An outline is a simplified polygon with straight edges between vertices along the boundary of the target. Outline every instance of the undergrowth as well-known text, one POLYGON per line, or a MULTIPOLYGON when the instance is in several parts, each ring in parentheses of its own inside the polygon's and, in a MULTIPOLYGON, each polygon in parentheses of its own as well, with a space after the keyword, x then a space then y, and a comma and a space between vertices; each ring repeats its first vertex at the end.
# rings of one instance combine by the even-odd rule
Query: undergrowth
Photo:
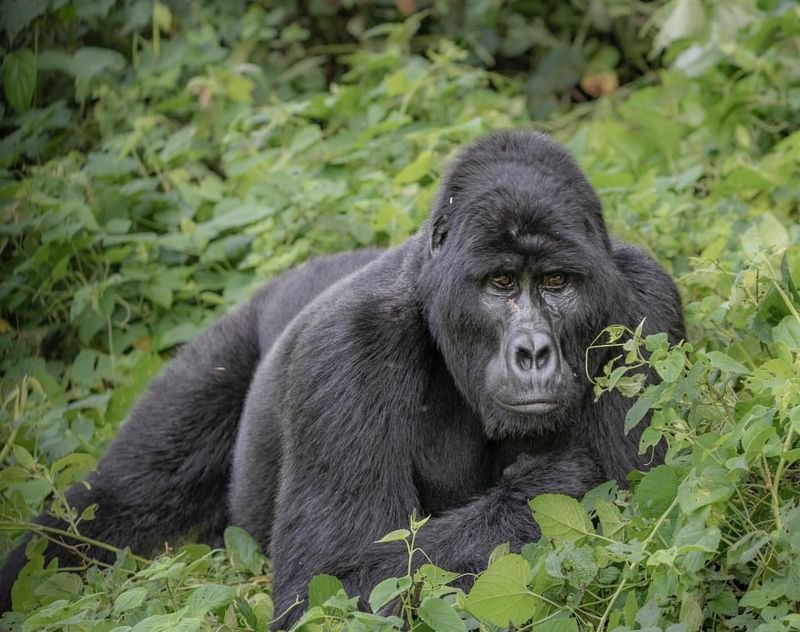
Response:
MULTIPOLYGON (((379 584, 367 599, 376 611, 399 597, 395 616, 362 613, 334 577, 315 577, 302 624, 307 629, 520 630, 784 630, 800 628, 800 224, 800 9, 792 2, 770 0, 721 3, 675 0, 659 10, 633 2, 575 2, 544 16, 505 2, 474 9, 459 23, 438 3, 397 2, 395 7, 348 2, 334 12, 327 3, 287 4, 267 10, 259 3, 98 2, 6 0, 0 10, 5 28, 0 153, 0 258, 0 397, 0 556, 48 500, 76 533, 92 511, 78 515, 64 502, 63 491, 93 467, 135 399, 176 346, 190 339, 262 281, 313 255, 371 245, 392 246, 412 233, 427 214, 439 176, 455 150, 484 132, 504 128, 544 128, 568 145, 600 193, 611 232, 648 249, 677 280, 685 306, 689 340, 670 348, 663 334, 648 337, 612 326, 595 343, 619 346, 619 357, 595 381, 596 396, 615 388, 634 398, 626 425, 653 415, 642 448, 664 439, 669 447, 666 464, 631 476, 631 490, 604 483, 580 501, 557 495, 540 496, 530 503, 545 537, 515 554, 500 546, 468 595, 448 585, 454 574, 429 565, 379 584), (652 365, 662 381, 644 389, 635 368, 652 365)), ((246 532, 230 527, 222 550, 194 543, 147 560, 119 550, 116 564, 79 573, 42 563, 46 530, 28 547, 30 561, 14 590, 14 609, 0 623, 15 630, 264 630, 273 618, 268 562, 246 532)), ((388 534, 415 551, 414 535, 425 523, 413 517, 408 529, 388 534)))

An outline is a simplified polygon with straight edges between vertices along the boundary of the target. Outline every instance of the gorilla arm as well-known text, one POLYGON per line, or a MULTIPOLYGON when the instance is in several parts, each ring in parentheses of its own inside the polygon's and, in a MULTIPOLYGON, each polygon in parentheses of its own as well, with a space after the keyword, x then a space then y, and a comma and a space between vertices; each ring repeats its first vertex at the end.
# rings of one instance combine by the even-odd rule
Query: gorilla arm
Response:
MULTIPOLYGON (((273 543, 276 612, 283 612, 296 598, 305 598, 308 581, 317 573, 331 573, 342 580, 349 595, 359 595, 364 601, 380 580, 405 574, 408 551, 399 543, 374 544, 387 532, 407 525, 411 511, 420 508, 410 474, 399 470, 401 459, 397 459, 386 472, 374 461, 371 474, 363 470, 364 462, 348 469, 355 477, 368 476, 372 482, 350 480, 351 488, 345 491, 332 484, 324 468, 311 472, 306 468, 301 483, 293 477, 286 481, 280 501, 273 543)), ((525 544, 538 540, 540 533, 528 505, 529 499, 543 493, 564 493, 579 497, 601 481, 599 473, 588 452, 573 448, 557 454, 538 455, 509 468, 496 486, 467 504, 431 518, 418 534, 416 543, 432 562, 445 569, 461 573, 475 573, 483 570, 494 547, 508 541, 514 551, 525 544)), ((288 615, 284 625, 296 619, 300 612, 299 608, 288 615)), ((418 554, 413 561, 414 568, 427 560, 418 554)))

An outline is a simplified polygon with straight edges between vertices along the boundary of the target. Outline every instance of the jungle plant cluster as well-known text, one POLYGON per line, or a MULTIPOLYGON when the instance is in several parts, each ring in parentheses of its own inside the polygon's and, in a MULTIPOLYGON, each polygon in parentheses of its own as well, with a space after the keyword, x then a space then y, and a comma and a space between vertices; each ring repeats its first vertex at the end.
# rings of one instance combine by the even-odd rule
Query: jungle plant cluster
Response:
MULTIPOLYGON (((51 533, 30 523, 46 502, 78 535, 93 511, 78 514, 65 502, 64 489, 91 470, 135 400, 177 346, 191 338, 260 283, 315 254, 400 243, 420 225, 429 210, 436 184, 454 150, 485 132, 509 127, 549 130, 570 148, 601 195, 610 231, 647 249, 675 277, 684 301, 688 339, 671 348, 665 337, 614 326, 599 334, 593 346, 618 348, 615 360, 594 380, 596 397, 616 388, 632 398, 626 426, 650 420, 641 448, 666 441, 667 463, 630 477, 630 490, 607 482, 580 499, 543 495, 529 503, 544 537, 515 553, 499 546, 468 594, 450 585, 456 574, 428 563, 382 582, 365 599, 379 615, 363 612, 334 576, 315 577, 299 628, 306 630, 618 630, 787 630, 800 628, 800 7, 785 0, 673 1, 656 5, 626 0, 574 0, 547 14, 531 2, 474 3, 455 20, 443 2, 211 2, 7 0, 2 4, 3 98, 0 108, 0 369, 0 556, 27 527, 39 532, 27 549, 30 561, 13 589, 15 611, 0 619, 11 630, 265 630, 273 618, 268 561, 245 530, 229 527, 222 549, 191 542, 148 559, 99 543, 117 552, 117 563, 80 570, 43 563, 42 551, 51 533), (643 368, 652 368, 659 380, 645 386, 643 368)), ((426 517, 412 516, 408 526, 383 538, 405 541, 411 560, 426 517)))

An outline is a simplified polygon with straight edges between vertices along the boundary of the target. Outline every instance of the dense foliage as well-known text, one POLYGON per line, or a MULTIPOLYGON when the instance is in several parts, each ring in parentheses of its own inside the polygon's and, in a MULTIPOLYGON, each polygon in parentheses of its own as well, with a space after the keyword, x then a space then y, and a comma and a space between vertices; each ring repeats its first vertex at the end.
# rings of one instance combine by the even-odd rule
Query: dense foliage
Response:
MULTIPOLYGON (((468 596, 446 585, 454 575, 432 566, 381 583, 368 598, 376 609, 400 596, 396 617, 361 614, 335 578, 320 576, 312 582, 306 628, 436 629, 602 630, 797 629, 800 625, 800 155, 800 9, 789 0, 673 1, 659 9, 633 0, 575 0, 554 11, 537 2, 464 3, 461 11, 448 11, 448 2, 365 2, 207 3, 99 0, 5 0, 1 7, 4 97, 0 109, 1 284, 0 289, 0 508, 1 556, 48 499, 78 534, 92 511, 78 515, 64 504, 63 490, 93 467, 135 398, 177 345, 191 338, 263 280, 318 253, 401 242, 427 214, 438 178, 455 148, 491 129, 535 127, 552 131, 572 149, 603 198, 608 223, 615 234, 646 247, 676 278, 685 303, 689 341, 670 349, 664 337, 612 328, 597 338, 597 345, 620 345, 619 358, 596 383, 597 396, 614 387, 637 399, 626 421, 632 424, 654 411, 642 443, 669 442, 668 463, 632 478, 631 492, 605 483, 581 501, 549 494, 530 503, 546 537, 515 555, 500 547, 468 596), (634 368, 650 363, 663 381, 643 390, 634 368)), ((14 612, 0 621, 15 630, 264 630, 273 617, 268 564, 246 532, 230 527, 222 550, 194 543, 147 561, 120 550, 116 565, 80 574, 42 564, 45 531, 29 547, 30 562, 14 589, 14 612)), ((412 518, 409 528, 386 536, 412 543, 423 522, 412 518)))

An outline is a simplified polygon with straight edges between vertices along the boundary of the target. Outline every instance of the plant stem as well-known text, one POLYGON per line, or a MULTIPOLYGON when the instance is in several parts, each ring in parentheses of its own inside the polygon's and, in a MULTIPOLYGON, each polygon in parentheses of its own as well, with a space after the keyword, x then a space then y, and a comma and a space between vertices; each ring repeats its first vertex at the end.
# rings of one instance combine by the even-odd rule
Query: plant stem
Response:
MULTIPOLYGON (((596 628, 596 632, 601 632, 605 626, 613 606, 619 596, 627 583, 627 578, 623 578, 610 600, 596 628)), ((672 511, 678 502, 678 496, 676 495, 669 507, 661 515, 651 531, 642 543, 642 549, 645 550, 647 546, 653 539, 666 518, 672 511)), ((633 565, 629 564, 629 569, 633 570, 633 565)))

